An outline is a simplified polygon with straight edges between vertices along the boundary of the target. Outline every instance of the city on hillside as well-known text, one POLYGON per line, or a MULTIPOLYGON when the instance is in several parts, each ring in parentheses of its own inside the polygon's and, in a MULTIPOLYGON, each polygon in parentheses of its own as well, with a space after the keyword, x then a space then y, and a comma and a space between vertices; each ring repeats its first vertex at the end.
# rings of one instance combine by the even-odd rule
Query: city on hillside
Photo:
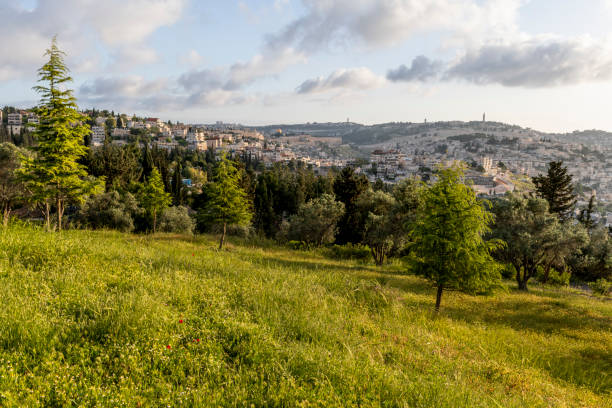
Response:
MULTIPOLYGON (((596 196, 598 211, 593 215, 597 221, 607 225, 612 225, 612 133, 597 131, 576 132, 568 134, 553 134, 487 120, 468 122, 430 122, 414 123, 396 122, 368 126, 350 122, 279 125, 256 127, 218 122, 211 124, 186 124, 158 118, 130 116, 109 111, 92 109, 84 112, 89 119, 92 135, 84 142, 94 149, 107 143, 125 145, 131 143, 146 144, 170 151, 180 148, 252 157, 268 166, 280 162, 299 161, 310 167, 318 174, 324 175, 330 170, 350 166, 373 182, 380 181, 391 184, 414 176, 428 181, 439 164, 446 165, 456 162, 464 162, 469 167, 465 175, 478 195, 491 198, 513 191, 529 191, 532 187, 529 178, 545 172, 548 162, 562 160, 574 178, 578 198, 577 208, 586 206, 591 196, 596 196)), ((24 110, 6 106, 0 113, 2 119, 1 140, 27 144, 31 142, 31 133, 39 119, 33 109, 24 110)))

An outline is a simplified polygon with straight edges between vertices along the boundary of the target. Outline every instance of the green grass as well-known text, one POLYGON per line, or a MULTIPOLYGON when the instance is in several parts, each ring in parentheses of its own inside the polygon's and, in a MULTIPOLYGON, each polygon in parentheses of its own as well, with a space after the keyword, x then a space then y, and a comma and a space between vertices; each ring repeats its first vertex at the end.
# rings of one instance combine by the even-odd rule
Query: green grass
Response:
POLYGON ((458 293, 445 293, 439 318, 433 318, 434 290, 420 278, 401 274, 398 265, 380 269, 370 265, 330 260, 315 252, 296 252, 271 246, 261 247, 243 242, 218 253, 214 237, 185 238, 167 235, 147 237, 108 232, 67 231, 60 234, 18 227, 0 233, 0 406, 267 406, 530 407, 612 407, 612 303, 567 290, 535 287, 528 295, 509 289, 492 297, 474 297, 458 293))

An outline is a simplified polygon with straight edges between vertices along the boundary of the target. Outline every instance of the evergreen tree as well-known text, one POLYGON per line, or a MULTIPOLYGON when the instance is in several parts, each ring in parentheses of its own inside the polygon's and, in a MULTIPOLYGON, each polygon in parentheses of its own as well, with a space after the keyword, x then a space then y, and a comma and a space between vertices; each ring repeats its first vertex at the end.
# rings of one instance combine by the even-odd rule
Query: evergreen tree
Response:
POLYGON ((339 223, 338 242, 343 244, 348 242, 355 243, 361 242, 363 237, 365 220, 363 220, 356 205, 359 195, 366 191, 369 185, 367 178, 363 175, 357 175, 351 167, 346 167, 340 173, 334 181, 333 188, 336 199, 345 205, 345 213, 339 223))
POLYGON ((139 196, 141 205, 146 210, 148 215, 152 217, 153 225, 153 233, 156 232, 157 221, 158 217, 171 203, 171 195, 165 192, 163 182, 159 172, 156 168, 152 168, 151 174, 142 187, 139 196))
POLYGON ((220 240, 219 249, 222 249, 224 242, 228 224, 248 225, 252 217, 252 213, 246 192, 240 186, 241 177, 240 173, 232 162, 224 155, 216 168, 214 182, 209 185, 207 191, 207 200, 200 212, 200 217, 206 222, 223 226, 222 233, 220 240))
POLYGON ((3 226, 7 227, 11 212, 15 206, 21 204, 26 199, 26 192, 24 186, 18 178, 16 173, 21 165, 20 158, 28 153, 22 149, 17 147, 11 143, 0 143, 0 208, 2 212, 3 226))
POLYGON ((87 173, 84 166, 78 162, 86 153, 86 148, 83 143, 84 137, 91 132, 85 122, 87 118, 79 113, 73 91, 65 87, 72 79, 64 62, 64 54, 58 47, 54 37, 50 50, 45 51, 50 60, 38 70, 39 82, 47 83, 33 88, 42 96, 37 111, 40 123, 35 130, 37 145, 35 149, 37 155, 33 158, 25 158, 22 174, 25 181, 34 193, 33 197, 45 206, 46 227, 50 227, 49 210, 52 201, 56 209, 58 230, 62 230, 62 220, 66 205, 70 202, 82 202, 86 196, 96 188, 97 184, 87 179, 87 173))
POLYGON ((153 159, 149 145, 146 141, 144 147, 142 151, 141 161, 141 165, 143 170, 142 175, 142 180, 145 180, 150 177, 150 175, 154 167, 153 159))
POLYGON ((576 197, 572 183, 572 176, 568 174, 567 167, 564 167, 562 161, 551 161, 549 165, 547 176, 541 175, 531 178, 535 185, 538 195, 546 200, 549 204, 549 212, 558 214, 561 220, 566 220, 570 218, 576 202, 576 197))
POLYGON ((174 171, 172 179, 172 187, 173 201, 175 205, 179 206, 183 204, 184 198, 184 188, 182 180, 182 176, 183 168, 180 160, 177 160, 174 171))
POLYGON ((415 241, 412 246, 415 256, 415 272, 434 282, 437 288, 435 311, 439 311, 443 290, 452 289, 473 292, 489 289, 500 279, 500 265, 490 256, 490 251, 500 245, 499 241, 484 241, 483 236, 489 232, 489 225, 493 220, 492 216, 477 199, 471 187, 461 182, 463 171, 457 167, 439 171, 437 182, 425 191, 422 208, 412 233, 415 241))
POLYGON ((594 211, 595 203, 595 195, 591 195, 587 208, 581 210, 580 215, 579 213, 578 221, 583 224, 585 228, 590 231, 594 228, 595 224, 594 219, 593 221, 592 215, 594 211))

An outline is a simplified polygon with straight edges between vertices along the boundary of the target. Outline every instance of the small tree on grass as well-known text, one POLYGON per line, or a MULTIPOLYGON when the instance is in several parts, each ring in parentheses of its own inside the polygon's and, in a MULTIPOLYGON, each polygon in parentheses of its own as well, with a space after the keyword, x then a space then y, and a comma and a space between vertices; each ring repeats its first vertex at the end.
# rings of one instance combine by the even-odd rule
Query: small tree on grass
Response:
POLYGON ((153 221, 153 233, 156 233, 157 220, 158 216, 169 206, 172 201, 171 195, 165 192, 163 182, 160 173, 155 166, 152 170, 150 175, 141 189, 139 196, 141 205, 146 210, 148 215, 152 217, 153 221))
POLYGON ((474 292, 487 290, 500 280, 501 265, 494 261, 490 254, 491 250, 501 245, 499 241, 486 241, 482 238, 489 230, 488 226, 493 220, 492 216, 477 199, 473 190, 462 182, 463 171, 457 167, 441 170, 438 175, 438 181, 425 191, 421 210, 412 232, 414 242, 412 246, 415 256, 414 264, 416 272, 434 283, 437 288, 435 311, 439 311, 443 291, 447 289, 474 292))
POLYGON ((22 178, 32 193, 33 200, 44 205, 47 228, 50 226, 49 208, 52 202, 55 204, 58 230, 62 230, 62 220, 66 205, 71 202, 83 202, 86 197, 101 186, 89 178, 85 167, 77 161, 86 154, 86 148, 83 143, 84 137, 90 133, 89 126, 85 124, 87 117, 79 113, 73 91, 65 87, 72 79, 64 62, 64 54, 58 47, 54 38, 51 47, 46 51, 49 61, 39 69, 39 82, 47 84, 33 87, 42 96, 37 111, 40 123, 34 133, 37 143, 35 150, 37 154, 33 157, 23 157, 22 178))
POLYGON ((219 244, 219 249, 223 248, 228 224, 248 225, 252 217, 252 213, 249 201, 246 193, 240 184, 241 178, 241 174, 231 161, 224 155, 216 168, 214 182, 208 185, 207 192, 207 200, 200 213, 200 218, 207 223, 221 225, 223 229, 219 244))

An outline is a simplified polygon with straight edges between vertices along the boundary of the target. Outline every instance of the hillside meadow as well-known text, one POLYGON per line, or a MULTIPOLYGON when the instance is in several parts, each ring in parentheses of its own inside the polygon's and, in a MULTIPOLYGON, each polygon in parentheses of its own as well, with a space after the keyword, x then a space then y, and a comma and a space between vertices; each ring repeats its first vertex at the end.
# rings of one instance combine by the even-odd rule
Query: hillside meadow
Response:
POLYGON ((30 227, 15 226, 0 233, 0 407, 143 406, 292 406, 489 407, 612 407, 612 302, 564 289, 533 287, 529 294, 515 292, 513 283, 492 297, 475 297, 458 293, 445 293, 439 317, 433 317, 435 290, 422 279, 406 273, 399 264, 378 268, 369 264, 327 259, 322 252, 299 252, 263 243, 232 240, 225 251, 216 251, 216 237, 146 236, 77 230, 49 233, 30 227))

